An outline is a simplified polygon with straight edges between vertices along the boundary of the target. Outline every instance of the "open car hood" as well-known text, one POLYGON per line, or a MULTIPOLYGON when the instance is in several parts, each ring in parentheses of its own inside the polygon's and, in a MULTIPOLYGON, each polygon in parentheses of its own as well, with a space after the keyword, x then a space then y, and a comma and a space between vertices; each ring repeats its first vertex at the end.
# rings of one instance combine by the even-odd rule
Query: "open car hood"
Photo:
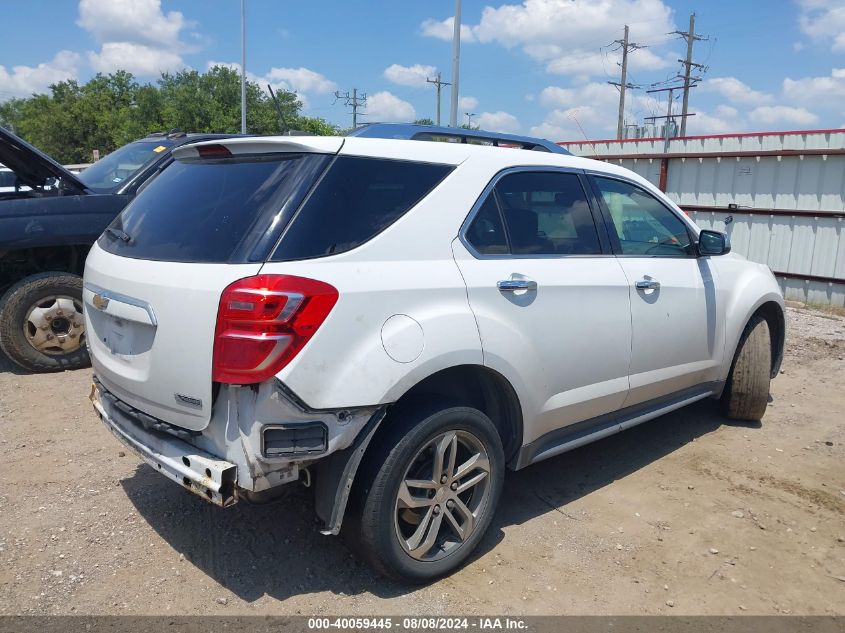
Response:
POLYGON ((51 158, 4 128, 0 127, 0 163, 14 172, 21 183, 35 189, 43 187, 50 178, 59 178, 69 186, 84 192, 87 188, 76 176, 51 158))

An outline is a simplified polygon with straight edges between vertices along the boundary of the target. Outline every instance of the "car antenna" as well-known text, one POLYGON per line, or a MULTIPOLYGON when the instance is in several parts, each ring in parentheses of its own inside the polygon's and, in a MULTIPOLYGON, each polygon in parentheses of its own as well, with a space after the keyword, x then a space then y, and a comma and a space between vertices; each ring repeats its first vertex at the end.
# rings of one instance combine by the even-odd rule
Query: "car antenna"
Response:
POLYGON ((269 82, 267 86, 270 95, 273 100, 281 125, 281 135, 286 134, 290 129, 287 123, 275 94, 269 82))

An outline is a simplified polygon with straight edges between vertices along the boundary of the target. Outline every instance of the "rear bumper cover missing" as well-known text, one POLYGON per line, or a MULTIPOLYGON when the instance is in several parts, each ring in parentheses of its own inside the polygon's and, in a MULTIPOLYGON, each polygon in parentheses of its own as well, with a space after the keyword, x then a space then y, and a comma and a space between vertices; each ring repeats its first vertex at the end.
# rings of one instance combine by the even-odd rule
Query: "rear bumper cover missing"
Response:
POLYGON ((118 439, 137 454, 150 466, 192 492, 221 507, 233 506, 238 500, 235 484, 237 480, 237 466, 198 449, 184 441, 167 434, 146 430, 126 419, 122 413, 103 399, 98 385, 92 384, 90 399, 95 409, 106 426, 118 439))

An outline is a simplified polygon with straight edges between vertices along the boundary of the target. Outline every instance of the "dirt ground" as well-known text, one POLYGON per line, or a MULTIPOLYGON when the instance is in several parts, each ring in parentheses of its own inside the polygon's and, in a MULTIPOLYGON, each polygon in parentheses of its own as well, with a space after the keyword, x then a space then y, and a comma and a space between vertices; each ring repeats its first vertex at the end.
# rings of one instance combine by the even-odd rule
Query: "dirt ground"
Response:
POLYGON ((790 308, 788 349, 782 373, 772 384, 773 401, 761 425, 736 424, 721 417, 713 402, 701 403, 509 476, 497 517, 476 558, 457 574, 426 587, 410 589, 383 581, 352 559, 339 538, 320 535, 306 493, 297 491, 285 501, 268 506, 239 505, 223 511, 184 491, 125 451, 94 416, 87 398, 91 370, 52 375, 25 375, 0 362, 0 614, 531 614, 845 614, 845 318, 790 308))

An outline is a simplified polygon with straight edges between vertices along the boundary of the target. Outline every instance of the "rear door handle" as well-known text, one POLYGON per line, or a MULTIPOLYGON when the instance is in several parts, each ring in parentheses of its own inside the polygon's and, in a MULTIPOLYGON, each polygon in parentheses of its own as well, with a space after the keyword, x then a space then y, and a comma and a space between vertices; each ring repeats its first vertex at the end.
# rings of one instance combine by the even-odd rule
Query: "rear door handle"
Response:
POLYGON ((638 289, 660 289, 660 282, 653 279, 647 278, 640 280, 636 281, 635 286, 638 289))
POLYGON ((536 281, 524 279, 509 279, 507 280, 502 280, 497 282, 497 287, 500 291, 507 292, 522 290, 536 291, 538 286, 536 281))

